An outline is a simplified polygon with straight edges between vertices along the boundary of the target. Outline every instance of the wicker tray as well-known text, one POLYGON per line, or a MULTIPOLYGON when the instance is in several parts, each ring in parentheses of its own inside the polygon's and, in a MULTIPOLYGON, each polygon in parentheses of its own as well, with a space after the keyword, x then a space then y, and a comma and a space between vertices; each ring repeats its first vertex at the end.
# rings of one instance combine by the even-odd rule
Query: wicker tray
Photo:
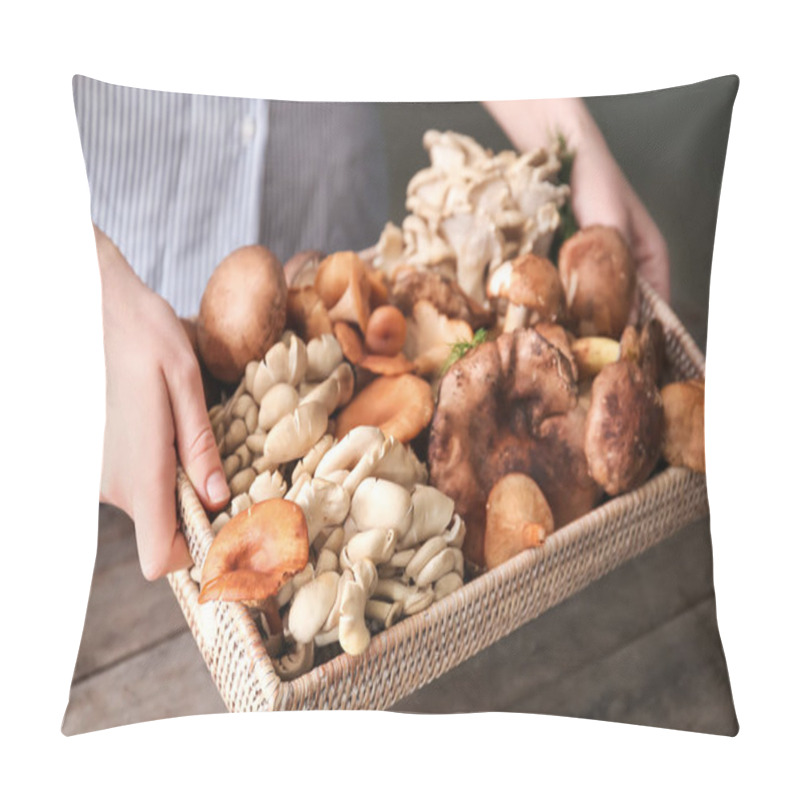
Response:
MULTIPOLYGON (((637 490, 613 499, 553 534, 540 549, 529 550, 481 576, 417 614, 374 636, 366 652, 356 657, 342 654, 294 680, 283 682, 275 674, 256 625, 245 607, 236 603, 197 604, 199 589, 186 570, 169 575, 170 583, 223 700, 230 711, 306 709, 385 709, 635 556, 709 512, 705 476, 680 468, 667 468, 637 490)), ((704 376, 705 366, 702 354, 669 307, 645 283, 640 283, 639 301, 642 318, 659 317, 666 334, 669 380, 704 376)), ((178 501, 183 527, 195 563, 202 564, 213 537, 206 514, 184 474, 178 474, 178 501)))

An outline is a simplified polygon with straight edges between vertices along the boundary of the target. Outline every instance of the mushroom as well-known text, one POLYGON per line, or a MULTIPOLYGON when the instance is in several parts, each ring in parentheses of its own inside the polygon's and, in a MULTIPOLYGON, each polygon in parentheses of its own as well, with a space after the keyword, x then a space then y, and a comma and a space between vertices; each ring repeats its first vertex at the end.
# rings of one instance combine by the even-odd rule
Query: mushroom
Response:
POLYGON ((339 642, 343 650, 350 655, 359 655, 367 649, 371 637, 365 621, 366 602, 372 593, 377 581, 377 575, 374 565, 366 559, 356 563, 353 567, 353 579, 344 583, 339 615, 339 642))
POLYGON ((359 532, 377 528, 387 530, 392 528, 399 540, 405 535, 411 524, 413 509, 410 493, 403 487, 383 479, 370 477, 364 479, 358 486, 352 496, 350 514, 359 532))
POLYGON ((383 305, 375 309, 370 316, 365 331, 365 341, 368 351, 372 354, 383 356, 394 356, 401 352, 406 336, 406 321, 402 312, 393 306, 383 305))
POLYGON ((300 643, 294 642, 286 653, 272 660, 274 670, 280 679, 284 681, 293 680, 311 670, 314 664, 314 642, 300 643))
POLYGON ((524 550, 542 545, 546 537, 554 531, 554 519, 546 498, 536 483, 529 476, 519 473, 508 473, 496 483, 489 494, 486 507, 486 530, 484 542, 485 565, 490 569, 508 560, 524 550))
POLYGON ((401 442, 408 442, 415 438, 429 423, 433 414, 434 402, 431 388, 426 381, 410 373, 396 376, 381 376, 365 387, 340 411, 336 420, 336 437, 341 439, 352 429, 362 425, 379 427, 386 437, 391 436, 401 442))
POLYGON ((401 310, 405 316, 411 316, 417 302, 424 300, 432 304, 439 313, 451 319, 463 320, 474 330, 481 327, 491 327, 494 320, 494 313, 475 301, 461 289, 455 279, 437 270, 423 270, 406 267, 395 273, 390 296, 390 302, 401 310))
POLYGON ((559 250, 559 272, 564 289, 569 320, 580 336, 604 336, 616 339, 620 336, 629 318, 632 306, 636 279, 633 259, 629 247, 618 230, 611 227, 596 225, 579 230, 565 241, 559 250))
POLYGON ((243 602, 256 605, 277 594, 281 587, 308 563, 308 534, 304 514, 297 505, 283 499, 273 499, 254 504, 225 524, 217 534, 208 551, 202 570, 201 589, 198 601, 202 603, 214 600, 243 602))
POLYGON ((408 322, 408 330, 403 351, 414 364, 416 370, 422 375, 433 375, 440 371, 450 355, 454 345, 461 342, 470 342, 473 338, 473 329, 463 320, 450 319, 442 314, 428 300, 419 300, 414 306, 412 318, 408 322))
POLYGON ((197 323, 197 344, 203 362, 214 377, 225 382, 239 381, 248 362, 262 357, 282 333, 286 317, 287 286, 281 264, 267 248, 259 245, 249 245, 235 250, 222 260, 211 275, 202 295, 197 323))
POLYGON ((332 332, 332 324, 326 308, 313 286, 303 286, 301 287, 289 287, 287 295, 287 315, 286 322, 287 326, 298 333, 307 342, 318 337, 332 332))
POLYGON ((370 285, 366 265, 355 252, 344 251, 332 254, 322 261, 317 270, 314 287, 327 309, 331 321, 347 321, 355 323, 364 333, 370 313, 369 303, 370 285))
MULTIPOLYGON (((533 329, 528 328, 501 335, 498 339, 478 345, 453 365, 443 377, 428 444, 428 460, 431 484, 455 501, 455 511, 466 523, 464 554, 472 564, 483 566, 483 543, 487 497, 494 484, 507 472, 532 474, 541 455, 551 448, 537 448, 538 438, 549 419, 563 416, 577 405, 577 389, 569 362, 562 352, 533 329)), ((574 477, 571 472, 559 476, 566 493, 574 488, 574 477)))
POLYGON ((328 417, 324 406, 317 402, 309 402, 299 406, 292 412, 283 417, 267 434, 264 445, 264 456, 274 464, 279 465, 303 457, 319 440, 326 432, 328 417))
POLYGON ((527 254, 505 262, 489 277, 486 288, 487 296, 494 299, 503 299, 508 301, 503 330, 509 332, 521 327, 533 326, 539 322, 554 322, 560 315, 563 303, 563 292, 558 271, 549 259, 531 254, 527 254))
POLYGON ((665 385, 661 390, 664 412, 663 456, 671 466, 683 466, 701 473, 705 473, 704 420, 704 381, 699 379, 686 380, 665 385))
POLYGON ((313 285, 318 266, 325 256, 320 250, 308 249, 296 253, 286 261, 283 267, 286 282, 288 287, 300 287, 313 285))
POLYGON ((642 484, 654 469, 660 455, 664 425, 663 403, 657 387, 637 363, 623 360, 604 367, 592 382, 591 401, 586 421, 585 451, 590 474, 609 495, 616 495, 630 490, 642 484))
POLYGON ((309 341, 306 348, 307 356, 307 364, 305 380, 310 381, 317 381, 322 380, 332 373, 341 362, 343 358, 342 350, 334 335, 328 333, 309 341))
POLYGON ((312 642, 316 634, 321 630, 333 607, 337 592, 339 577, 335 572, 324 572, 300 587, 293 599, 289 610, 287 626, 289 631, 295 640, 301 643, 312 642))

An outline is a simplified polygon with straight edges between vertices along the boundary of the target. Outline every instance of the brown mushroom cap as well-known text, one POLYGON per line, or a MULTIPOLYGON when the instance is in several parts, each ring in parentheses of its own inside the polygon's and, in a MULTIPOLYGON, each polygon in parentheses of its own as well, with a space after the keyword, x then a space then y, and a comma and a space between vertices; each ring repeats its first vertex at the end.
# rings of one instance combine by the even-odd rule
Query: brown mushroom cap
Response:
POLYGON ((276 257, 264 246, 252 245, 239 248, 231 253, 216 267, 206 286, 201 301, 197 324, 198 347, 203 361, 213 376, 225 382, 235 382, 241 378, 248 362, 262 358, 269 348, 279 339, 284 327, 286 316, 287 288, 282 266, 276 257))
MULTIPOLYGON (((510 305, 522 307, 528 311, 528 322, 534 323, 542 321, 553 322, 557 319, 562 309, 564 294, 558 271, 549 259, 531 253, 516 258, 512 261, 504 263, 492 274, 487 283, 487 296, 506 299, 510 305)), ((511 321, 511 316, 507 313, 505 332, 519 326, 511 321)))
POLYGON ((642 484, 652 472, 660 456, 664 424, 663 404, 658 388, 637 363, 624 360, 604 366, 592 383, 591 402, 587 416, 585 449, 590 473, 594 479, 610 496, 631 490, 642 484))
POLYGON ((380 428, 386 437, 391 436, 404 444, 415 438, 429 423, 433 414, 434 404, 432 392, 428 383, 417 376, 408 373, 395 376, 381 376, 373 381, 357 394, 349 404, 342 409, 336 420, 336 438, 341 439, 353 428, 365 425, 380 428))
POLYGON ((342 251, 331 254, 319 264, 314 283, 314 287, 328 310, 331 320, 354 322, 364 333, 370 313, 369 299, 371 290, 367 267, 357 253, 350 251, 342 251))
POLYGON ((673 466, 684 466, 698 472, 705 473, 704 418, 704 381, 696 379, 668 384, 661 389, 664 411, 664 429, 663 454, 668 463, 673 466))
POLYGON ((502 477, 491 489, 486 504, 486 529, 484 543, 484 557, 486 566, 490 569, 508 560, 528 548, 541 546, 554 529, 554 519, 546 498, 534 480, 522 473, 509 473, 502 477))
POLYGON ((332 325, 327 311, 321 299, 312 286, 304 286, 300 287, 289 287, 287 297, 287 327, 294 331, 306 342, 323 335, 332 333, 332 325))
POLYGON ((559 251, 559 271, 565 294, 569 321, 580 336, 605 336, 618 339, 628 320, 633 302, 635 286, 635 269, 631 252, 619 231, 611 227, 597 225, 582 229, 566 240, 559 251))
POLYGON ((433 269, 420 270, 406 266, 395 273, 390 295, 390 302, 402 311, 404 315, 411 316, 416 303, 423 300, 430 302, 438 312, 451 319, 457 319, 467 322, 473 330, 483 327, 492 327, 494 323, 494 313, 479 304, 463 291, 454 277, 433 269))
POLYGON ((546 418, 565 413, 576 405, 577 390, 569 363, 561 351, 532 329, 520 329, 475 347, 451 367, 443 377, 439 392, 439 400, 432 423, 428 451, 431 483, 455 501, 455 510, 464 519, 467 530, 464 546, 465 557, 474 564, 483 565, 483 543, 487 497, 493 485, 505 474, 512 472, 532 473, 534 441, 546 418))
POLYGON ((306 566, 309 552, 307 523, 302 509, 293 502, 282 499, 271 499, 254 504, 235 516, 221 528, 210 547, 202 569, 201 589, 198 601, 202 603, 214 600, 259 603, 275 595, 290 578, 306 566))

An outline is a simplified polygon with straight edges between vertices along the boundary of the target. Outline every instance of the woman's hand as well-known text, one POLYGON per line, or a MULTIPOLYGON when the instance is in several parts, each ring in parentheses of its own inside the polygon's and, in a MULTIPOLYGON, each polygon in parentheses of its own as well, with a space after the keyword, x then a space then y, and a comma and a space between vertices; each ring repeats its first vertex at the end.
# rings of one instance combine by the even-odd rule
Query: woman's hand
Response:
POLYGON ((226 505, 230 495, 205 406, 200 368, 183 326, 168 303, 144 285, 109 238, 94 227, 101 274, 107 397, 100 499, 125 511, 134 521, 140 564, 144 576, 150 581, 193 563, 178 525, 175 493, 176 465, 179 460, 205 506, 213 511, 226 505))
POLYGON ((572 207, 579 225, 585 227, 596 223, 618 228, 629 244, 637 267, 645 279, 668 301, 670 292, 669 258, 666 244, 659 230, 611 154, 599 129, 582 101, 578 99, 513 101, 488 102, 484 104, 519 150, 529 150, 549 144, 559 132, 566 138, 569 150, 576 153, 571 175, 572 207))

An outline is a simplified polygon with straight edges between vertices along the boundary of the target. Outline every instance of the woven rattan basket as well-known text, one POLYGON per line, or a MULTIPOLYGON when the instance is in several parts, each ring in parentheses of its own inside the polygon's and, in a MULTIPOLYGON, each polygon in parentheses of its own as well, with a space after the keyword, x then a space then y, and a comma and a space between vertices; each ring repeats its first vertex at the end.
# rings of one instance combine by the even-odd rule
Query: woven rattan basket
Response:
MULTIPOLYGON (((705 476, 680 468, 669 468, 655 475, 641 488, 606 503, 553 534, 540 549, 529 550, 473 580, 420 613, 406 619, 373 637, 366 652, 356 657, 342 654, 293 681, 281 681, 274 671, 257 628, 248 611, 238 603, 197 604, 199 589, 187 571, 175 572, 168 578, 206 663, 229 711, 250 711, 297 709, 382 709, 387 708, 635 556, 709 512, 705 476)), ((665 329, 670 380, 704 376, 704 357, 669 307, 646 284, 640 284, 640 309, 643 320, 656 316, 665 329)), ((178 499, 184 531, 195 563, 202 564, 213 537, 207 516, 186 477, 178 475, 178 499)))

